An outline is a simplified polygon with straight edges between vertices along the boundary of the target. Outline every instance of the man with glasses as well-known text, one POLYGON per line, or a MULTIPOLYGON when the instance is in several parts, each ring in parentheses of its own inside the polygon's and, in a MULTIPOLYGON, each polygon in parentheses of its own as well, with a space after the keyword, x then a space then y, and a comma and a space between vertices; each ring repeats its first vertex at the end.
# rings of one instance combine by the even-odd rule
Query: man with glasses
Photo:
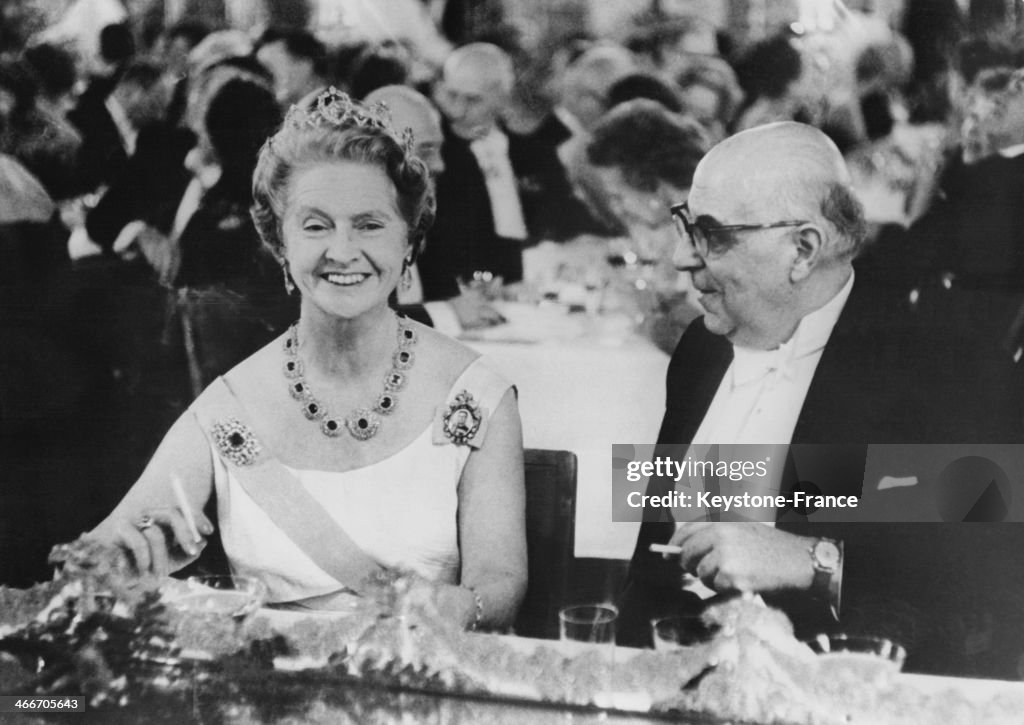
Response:
MULTIPOLYGON (((808 125, 786 122, 757 127, 731 137, 713 148, 698 165, 687 203, 671 207, 681 238, 674 263, 691 276, 705 314, 690 325, 677 347, 668 372, 666 410, 659 438, 661 444, 838 444, 1012 441, 1011 425, 996 406, 979 413, 966 381, 952 384, 961 369, 950 345, 918 339, 875 291, 858 288, 853 263, 865 237, 865 222, 841 154, 825 135, 808 125)), ((781 516, 775 524, 722 521, 676 524, 668 509, 642 525, 622 606, 623 641, 639 645, 648 635, 649 619, 697 604, 680 586, 680 566, 717 593, 759 592, 787 610, 802 635, 838 626, 851 628, 850 612, 883 631, 907 634, 905 611, 919 612, 936 603, 924 622, 958 608, 949 586, 933 590, 951 566, 967 570, 983 554, 961 526, 919 528, 898 524, 812 524, 798 516, 781 516), (650 553, 651 543, 681 546, 678 556, 650 553)), ((859 495, 864 453, 833 467, 859 495)), ((664 493, 674 482, 654 478, 647 492, 664 493)))

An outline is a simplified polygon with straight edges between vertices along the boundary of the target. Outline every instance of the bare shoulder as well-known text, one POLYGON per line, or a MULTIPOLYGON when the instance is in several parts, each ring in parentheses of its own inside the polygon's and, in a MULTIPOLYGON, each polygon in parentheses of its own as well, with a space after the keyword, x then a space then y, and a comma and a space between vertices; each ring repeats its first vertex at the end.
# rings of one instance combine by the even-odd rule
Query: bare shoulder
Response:
POLYGON ((419 339, 420 357, 431 372, 432 376, 444 385, 446 389, 453 384, 465 368, 478 358, 480 354, 458 341, 431 328, 415 322, 409 323, 416 330, 419 339))
POLYGON ((284 374, 285 356, 283 350, 285 335, 280 335, 231 369, 223 377, 234 394, 246 408, 257 409, 267 405, 275 405, 284 399, 289 399, 287 388, 288 381, 284 374))

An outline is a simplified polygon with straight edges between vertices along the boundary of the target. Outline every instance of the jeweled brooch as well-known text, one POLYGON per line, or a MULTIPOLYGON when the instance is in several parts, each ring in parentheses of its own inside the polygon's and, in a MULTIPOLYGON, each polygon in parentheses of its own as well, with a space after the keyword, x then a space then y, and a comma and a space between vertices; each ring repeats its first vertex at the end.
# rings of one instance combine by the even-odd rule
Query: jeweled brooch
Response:
POLYGON ((238 466, 247 466, 255 462, 262 452, 262 447, 255 435, 250 428, 236 418, 231 417, 217 422, 212 426, 212 432, 215 443, 221 455, 228 460, 238 466))
POLYGON ((443 416, 442 426, 445 437, 456 445, 468 445, 480 429, 483 419, 483 415, 479 405, 466 389, 455 396, 454 400, 448 406, 443 416))

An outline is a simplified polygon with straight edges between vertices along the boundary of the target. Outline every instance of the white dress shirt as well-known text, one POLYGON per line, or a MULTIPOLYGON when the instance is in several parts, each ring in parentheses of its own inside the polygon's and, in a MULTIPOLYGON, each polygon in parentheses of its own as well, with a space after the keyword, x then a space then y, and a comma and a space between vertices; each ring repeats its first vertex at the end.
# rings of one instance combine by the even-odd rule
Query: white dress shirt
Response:
POLYGON ((470 148, 484 174, 487 191, 490 200, 495 232, 499 237, 523 240, 527 239, 528 235, 520 200, 516 180, 508 154, 508 137, 497 128, 493 128, 488 134, 470 143, 470 148))
MULTIPOLYGON (((854 278, 853 273, 838 293, 826 304, 802 318, 790 339, 774 350, 767 351, 733 346, 734 357, 692 441, 692 445, 731 444, 758 444, 789 445, 808 390, 827 342, 852 289, 854 278)), ((711 597, 715 593, 696 579, 691 579, 683 587, 703 598, 711 597)), ((765 479, 765 490, 757 491, 746 488, 751 494, 776 494, 777 477, 769 477, 765 479)), ((775 526, 769 511, 751 512, 767 524, 775 526)), ((838 611, 838 585, 832 609, 838 611)), ((677 521, 677 528, 685 524, 677 521)), ((841 572, 836 578, 837 583, 841 578, 841 572)))
POLYGON ((854 277, 852 273, 841 290, 826 304, 802 318, 790 339, 774 350, 766 351, 733 346, 734 357, 693 439, 694 444, 732 443, 737 444, 789 444, 813 376, 831 332, 850 294, 854 277))

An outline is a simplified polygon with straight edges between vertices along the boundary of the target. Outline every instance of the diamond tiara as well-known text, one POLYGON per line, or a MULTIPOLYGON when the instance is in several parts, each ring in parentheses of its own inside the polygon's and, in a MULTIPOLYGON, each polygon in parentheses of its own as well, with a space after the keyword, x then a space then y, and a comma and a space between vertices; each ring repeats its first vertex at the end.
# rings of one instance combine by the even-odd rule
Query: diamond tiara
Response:
POLYGON ((331 85, 327 90, 319 94, 312 108, 308 110, 297 105, 292 105, 285 119, 285 125, 295 128, 308 127, 316 128, 328 126, 337 128, 358 127, 378 129, 390 135, 403 149, 407 156, 413 154, 414 140, 411 128, 406 128, 399 134, 393 126, 390 112, 386 104, 381 102, 370 105, 365 105, 353 100, 350 96, 331 85))

